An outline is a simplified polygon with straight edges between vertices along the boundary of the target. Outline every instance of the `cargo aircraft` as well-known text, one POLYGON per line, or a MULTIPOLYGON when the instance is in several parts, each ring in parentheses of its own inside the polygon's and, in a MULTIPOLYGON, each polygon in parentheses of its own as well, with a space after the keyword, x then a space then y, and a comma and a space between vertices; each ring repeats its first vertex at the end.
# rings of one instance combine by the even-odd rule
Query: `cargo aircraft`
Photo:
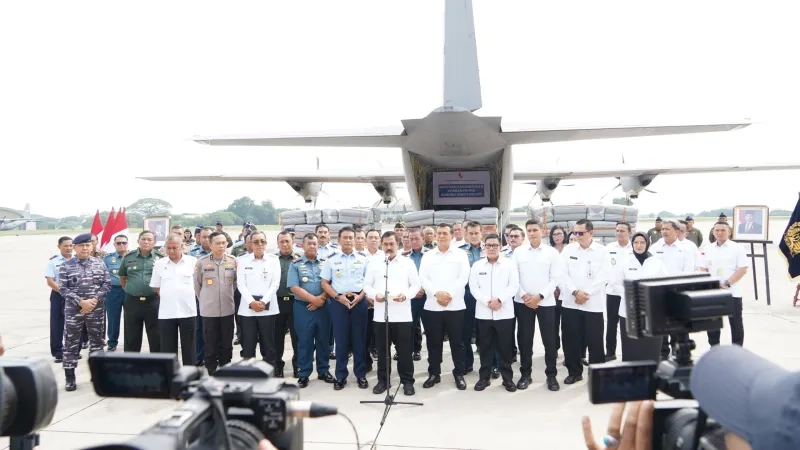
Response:
POLYGON ((501 117, 485 117, 474 114, 482 106, 482 102, 472 4, 471 0, 445 0, 444 81, 444 103, 424 117, 401 120, 403 130, 397 133, 373 132, 290 135, 273 135, 194 137, 195 142, 216 146, 380 147, 401 149, 403 171, 381 171, 354 170, 344 173, 317 169, 302 173, 277 173, 273 174, 139 177, 151 181, 282 181, 288 183, 306 202, 315 204, 323 183, 370 183, 386 205, 396 200, 398 184, 405 184, 413 209, 420 210, 499 208, 501 224, 508 222, 513 182, 520 181, 535 185, 540 199, 547 202, 562 180, 615 177, 628 199, 635 198, 660 174, 679 174, 794 169, 800 166, 773 165, 749 166, 730 164, 702 167, 619 167, 601 170, 542 169, 535 171, 514 171, 512 149, 513 145, 631 137, 656 136, 729 131, 744 128, 751 124, 747 120, 726 122, 653 126, 545 128, 533 126, 515 130, 504 129, 501 117))

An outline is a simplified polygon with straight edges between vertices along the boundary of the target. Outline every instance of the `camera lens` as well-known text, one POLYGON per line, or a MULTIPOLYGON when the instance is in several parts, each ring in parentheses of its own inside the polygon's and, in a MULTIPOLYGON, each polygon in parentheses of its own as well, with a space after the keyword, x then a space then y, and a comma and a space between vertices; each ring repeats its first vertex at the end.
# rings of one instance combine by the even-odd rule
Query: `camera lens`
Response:
POLYGON ((662 448, 679 450, 686 449, 691 449, 693 444, 693 439, 698 418, 698 410, 693 408, 683 408, 669 415, 665 421, 665 423, 662 448))
POLYGON ((4 436, 7 429, 13 422, 16 416, 17 400, 17 394, 13 383, 11 380, 1 368, 0 370, 0 395, 2 395, 0 407, 0 431, 4 436))
POLYGON ((225 423, 230 436, 232 449, 239 450, 248 450, 257 449, 260 441, 266 438, 264 434, 255 426, 247 422, 239 420, 230 420, 225 423))

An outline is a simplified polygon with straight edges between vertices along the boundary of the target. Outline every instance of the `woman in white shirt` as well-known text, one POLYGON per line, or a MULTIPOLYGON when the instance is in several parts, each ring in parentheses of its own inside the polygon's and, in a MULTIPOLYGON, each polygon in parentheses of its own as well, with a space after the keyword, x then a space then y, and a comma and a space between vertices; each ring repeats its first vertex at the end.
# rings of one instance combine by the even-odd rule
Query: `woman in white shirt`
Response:
MULTIPOLYGON (((649 251, 650 244, 646 234, 642 232, 638 232, 633 235, 632 243, 633 251, 624 262, 624 279, 658 278, 668 276, 667 269, 659 258, 652 257, 649 251)), ((662 337, 658 337, 633 339, 628 336, 626 330, 627 317, 625 293, 623 290, 619 309, 622 356, 622 362, 650 360, 660 362, 662 337)))

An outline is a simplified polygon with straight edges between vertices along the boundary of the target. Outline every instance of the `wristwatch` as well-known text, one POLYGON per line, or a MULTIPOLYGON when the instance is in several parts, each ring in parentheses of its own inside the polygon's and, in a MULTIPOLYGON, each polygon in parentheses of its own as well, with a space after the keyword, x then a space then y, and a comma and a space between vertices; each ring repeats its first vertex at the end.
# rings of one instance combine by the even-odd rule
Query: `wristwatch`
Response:
POLYGON ((541 298, 539 299, 544 300, 544 295, 540 293, 538 294, 537 295, 541 298))
POLYGON ((574 290, 571 294, 573 295, 571 296, 577 296, 575 295, 579 292, 578 290, 574 290))
POLYGON ((723 281, 722 284, 728 288, 732 287, 731 286, 730 282, 727 280, 723 281))

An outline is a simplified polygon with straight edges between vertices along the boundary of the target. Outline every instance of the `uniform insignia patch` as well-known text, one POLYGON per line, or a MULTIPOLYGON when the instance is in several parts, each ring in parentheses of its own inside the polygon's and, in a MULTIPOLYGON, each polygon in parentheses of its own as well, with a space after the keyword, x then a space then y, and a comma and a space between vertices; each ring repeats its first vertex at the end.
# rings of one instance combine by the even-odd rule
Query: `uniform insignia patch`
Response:
POLYGON ((304 283, 308 282, 309 278, 308 280, 308 277, 304 277, 300 280, 304 283))
POLYGON ((213 285, 213 279, 207 279, 206 283, 210 286, 211 285, 213 285))
POLYGON ((337 272, 336 274, 337 278, 341 278, 341 272, 337 272))
POLYGON ((112 273, 116 275, 118 271, 116 270, 118 269, 114 269, 113 271, 112 269, 112 273))
POLYGON ((116 261, 117 261, 115 257, 112 257, 111 261, 112 263, 116 263, 116 261))
POLYGON ((205 268, 211 268, 214 266, 211 264, 207 264, 206 263, 205 268))
POLYGON ((132 270, 136 270, 137 268, 137 266, 133 266, 132 269, 132 270))

